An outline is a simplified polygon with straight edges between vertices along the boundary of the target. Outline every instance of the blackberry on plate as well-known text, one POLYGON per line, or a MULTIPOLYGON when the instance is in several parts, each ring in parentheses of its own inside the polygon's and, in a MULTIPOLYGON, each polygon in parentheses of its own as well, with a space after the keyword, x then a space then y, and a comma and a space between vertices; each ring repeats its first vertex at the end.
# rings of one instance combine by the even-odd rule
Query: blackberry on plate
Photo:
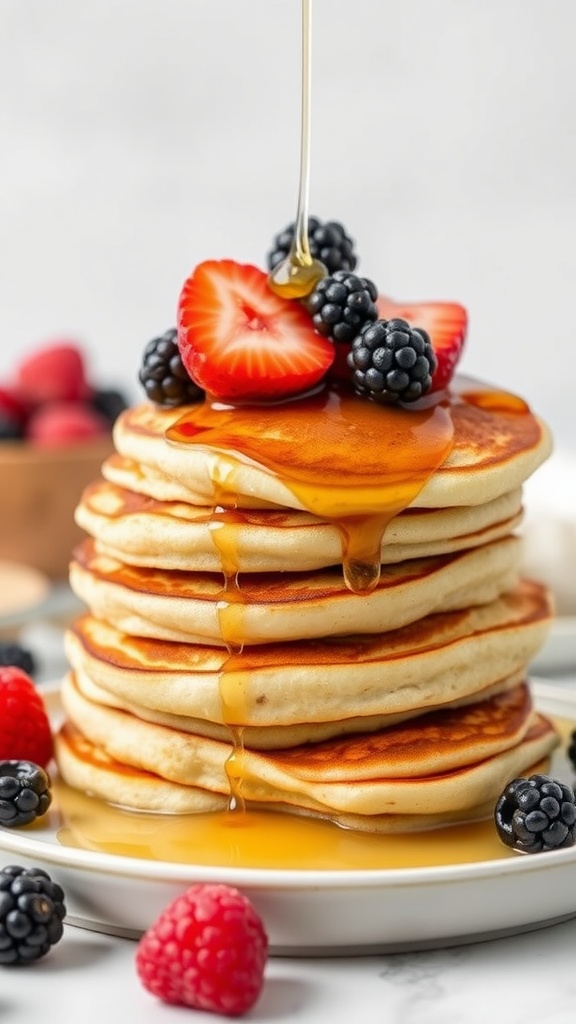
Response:
POLYGON ((20 668, 28 675, 33 676, 36 671, 36 662, 34 656, 30 650, 15 642, 11 641, 0 641, 0 666, 12 666, 20 668))
POLYGON ((313 291, 304 301, 305 308, 311 315, 315 329, 321 334, 335 341, 350 344, 365 324, 377 320, 378 312, 375 302, 378 294, 375 284, 370 280, 345 271, 337 271, 322 279, 315 287, 313 291))
POLYGON ((0 964, 21 964, 39 959, 47 954, 52 946, 60 940, 63 934, 63 922, 66 912, 64 891, 44 870, 36 867, 6 866, 0 872, 0 964))
POLYGON ((198 402, 203 398, 204 392, 191 379, 182 362, 177 342, 177 330, 173 328, 168 330, 162 335, 151 340, 144 350, 143 361, 139 371, 139 379, 145 390, 148 398, 157 405, 171 407, 198 402))
MULTIPOLYGON (((338 270, 353 271, 357 263, 353 240, 349 237, 341 223, 335 221, 323 222, 315 217, 308 217, 308 239, 311 256, 323 263, 330 275, 338 270)), ((295 228, 295 224, 291 224, 274 237, 272 248, 267 257, 268 267, 271 271, 289 255, 293 240, 295 228)))
POLYGON ((50 777, 44 769, 32 761, 22 760, 2 760, 0 764, 0 826, 11 828, 29 824, 46 813, 52 801, 50 777))
POLYGON ((497 832, 504 844, 522 852, 533 853, 573 846, 576 840, 576 798, 573 790, 562 782, 546 775, 536 774, 526 778, 517 778, 508 784, 497 801, 494 816, 497 832))
POLYGON ((381 404, 408 403, 416 401, 430 389, 437 361, 427 332, 419 328, 411 328, 405 319, 395 318, 387 321, 380 319, 373 322, 367 322, 353 341, 347 360, 352 373, 352 383, 357 392, 381 404))

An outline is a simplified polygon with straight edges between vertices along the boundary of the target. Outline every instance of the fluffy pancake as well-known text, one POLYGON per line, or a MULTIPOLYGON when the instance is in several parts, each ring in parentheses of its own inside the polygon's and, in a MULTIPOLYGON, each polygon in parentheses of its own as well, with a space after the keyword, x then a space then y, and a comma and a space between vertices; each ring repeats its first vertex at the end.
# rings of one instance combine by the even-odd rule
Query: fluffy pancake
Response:
MULTIPOLYGON (((442 816, 449 820, 473 814, 477 808, 495 800, 506 780, 545 758, 557 744, 557 735, 547 720, 533 712, 528 688, 523 683, 502 694, 464 709, 442 710, 382 731, 280 751, 256 752, 246 748, 241 754, 242 788, 246 801, 327 816, 344 824, 353 815, 364 829, 384 830, 402 816, 442 816)), ((129 800, 120 796, 122 773, 113 764, 146 773, 151 790, 154 775, 160 778, 165 810, 182 810, 182 803, 170 804, 163 782, 183 788, 173 795, 184 797, 189 787, 196 801, 196 790, 224 796, 229 792, 226 765, 231 752, 231 745, 140 720, 125 712, 92 703, 80 693, 69 675, 63 683, 62 698, 69 722, 58 740, 59 761, 64 780, 110 800, 110 794, 101 792, 98 772, 92 770, 92 750, 112 764, 117 778, 118 802, 152 810, 151 802, 135 804, 133 789, 128 786, 129 800)), ((154 800, 150 793, 142 795, 142 800, 154 800)))
POLYGON ((87 540, 76 551, 70 569, 70 586, 95 614, 128 634, 208 644, 252 644, 359 633, 379 633, 403 626, 431 613, 487 603, 516 585, 521 554, 519 539, 513 536, 467 551, 387 566, 374 590, 365 594, 354 594, 346 587, 339 567, 314 573, 245 574, 237 587, 224 590, 219 576, 135 567, 97 553, 92 542, 87 540))
MULTIPOLYGON (((133 565, 202 572, 220 572, 227 551, 232 551, 235 565, 240 572, 264 572, 309 571, 336 565, 341 559, 341 538, 336 525, 304 512, 277 509, 237 510, 230 514, 216 514, 210 509, 178 501, 160 501, 101 479, 84 490, 76 511, 76 523, 95 539, 97 551, 133 565), (220 536, 226 546, 223 554, 220 536)), ((388 564, 476 547, 512 533, 521 521, 521 489, 517 488, 485 504, 435 510, 415 509, 407 510, 394 518, 387 527, 382 543, 382 561, 388 564)))
POLYGON ((527 581, 487 605, 433 615, 390 633, 257 646, 230 656, 224 648, 127 636, 105 622, 88 615, 79 618, 67 632, 65 643, 67 659, 75 673, 107 693, 109 701, 129 704, 142 714, 156 712, 193 720, 203 732, 201 723, 230 724, 252 730, 245 738, 248 745, 283 745, 319 738, 319 725, 327 736, 380 726, 382 716, 414 714, 440 704, 466 699, 489 686, 523 672, 544 641, 553 612, 547 590, 527 581), (234 708, 224 707, 223 694, 235 693, 234 708), (264 731, 265 741, 256 737, 264 731))
MULTIPOLYGON (((323 438, 318 434, 318 419, 311 415, 306 401, 299 401, 289 411, 245 409, 210 413, 209 424, 215 423, 220 429, 205 428, 206 404, 173 410, 159 409, 146 402, 121 414, 117 422, 114 435, 116 451, 131 462, 136 479, 132 487, 161 500, 179 500, 210 507, 221 503, 223 464, 225 460, 225 486, 239 508, 266 505, 316 511, 298 489, 288 483, 272 464, 275 458, 285 459, 288 451, 308 467, 312 456, 327 477, 327 486, 347 479, 354 465, 365 464, 367 459, 374 459, 373 474, 384 476, 382 437, 359 428, 356 436, 348 431, 348 420, 344 417, 345 447, 329 422, 330 430, 323 438), (199 433, 186 444, 167 444, 165 435, 184 414, 199 425, 199 433), (282 445, 278 456, 279 417, 281 416, 282 445), (245 450, 236 450, 240 438, 245 450), (165 479, 170 481, 168 489, 162 485, 165 479)), ((450 417, 454 432, 450 450, 410 503, 416 507, 443 508, 459 505, 483 504, 520 486, 551 452, 551 440, 547 428, 519 399, 483 388, 474 382, 463 379, 453 383, 461 398, 450 406, 450 417)), ((114 462, 104 469, 106 475, 120 483, 114 462)), ((363 415, 366 403, 360 398, 353 415, 363 415)))

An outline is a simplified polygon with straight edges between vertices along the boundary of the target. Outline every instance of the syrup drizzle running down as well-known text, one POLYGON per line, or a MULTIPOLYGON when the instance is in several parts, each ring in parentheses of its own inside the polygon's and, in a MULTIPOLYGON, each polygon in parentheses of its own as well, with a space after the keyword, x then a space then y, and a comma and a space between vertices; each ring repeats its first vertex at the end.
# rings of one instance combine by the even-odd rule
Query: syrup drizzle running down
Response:
POLYGON ((302 64, 301 109, 301 142, 300 173, 297 210, 293 240, 288 257, 275 267, 268 279, 269 287, 277 294, 286 298, 300 298, 310 294, 317 282, 326 276, 327 270, 322 263, 311 256, 308 238, 308 224, 310 160, 311 84, 311 0, 302 0, 302 64))

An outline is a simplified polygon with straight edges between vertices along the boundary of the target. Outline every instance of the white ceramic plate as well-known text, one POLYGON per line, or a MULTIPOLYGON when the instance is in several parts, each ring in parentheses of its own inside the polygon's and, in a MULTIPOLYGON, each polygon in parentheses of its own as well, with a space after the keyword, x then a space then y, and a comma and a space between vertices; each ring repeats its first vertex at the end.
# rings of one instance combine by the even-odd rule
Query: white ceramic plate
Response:
MULTIPOLYGON (((15 863, 44 867, 65 889, 70 922, 92 929, 135 938, 152 923, 168 902, 195 881, 221 881, 240 887, 252 900, 265 921, 273 953, 285 955, 365 954, 452 945, 535 929, 576 916, 576 848, 469 863, 420 868, 355 871, 265 870, 196 866, 105 854, 59 845, 53 826, 28 830, 0 830, 0 865, 15 863)), ((533 683, 539 707, 550 714, 576 722, 576 695, 542 683, 533 683)), ((562 751, 552 765, 552 774, 574 784, 573 772, 562 751)), ((57 693, 45 691, 51 711, 57 714, 57 693)), ((426 834, 419 834, 413 841, 426 843, 426 834)))

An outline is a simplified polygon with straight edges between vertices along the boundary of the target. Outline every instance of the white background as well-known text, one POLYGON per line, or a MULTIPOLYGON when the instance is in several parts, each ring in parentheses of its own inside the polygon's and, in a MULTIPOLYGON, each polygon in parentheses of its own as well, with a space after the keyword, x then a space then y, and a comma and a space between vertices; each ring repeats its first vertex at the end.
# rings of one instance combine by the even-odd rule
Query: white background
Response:
MULTIPOLYGON (((178 293, 186 275, 201 259, 230 257, 262 264, 272 236, 294 217, 298 174, 300 3, 291 0, 0 0, 0 378, 6 378, 19 354, 60 335, 74 336, 88 348, 92 376, 102 384, 120 383, 138 398, 136 375, 145 341, 173 324, 178 293)), ((468 306, 472 326, 462 368, 521 393, 550 421, 560 443, 576 446, 574 367, 576 243, 575 2, 565 0, 314 0, 314 70, 311 211, 324 218, 341 218, 356 239, 361 258, 360 270, 396 299, 454 298, 468 306)))

